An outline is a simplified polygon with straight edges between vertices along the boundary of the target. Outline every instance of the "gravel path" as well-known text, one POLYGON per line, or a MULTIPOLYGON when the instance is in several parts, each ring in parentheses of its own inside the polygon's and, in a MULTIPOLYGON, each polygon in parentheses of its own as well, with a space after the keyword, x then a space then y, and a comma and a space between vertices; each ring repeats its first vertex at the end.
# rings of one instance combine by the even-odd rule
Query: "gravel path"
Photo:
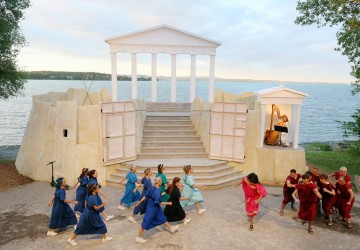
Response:
MULTIPOLYGON (((333 226, 329 227, 319 220, 315 222, 313 235, 308 234, 305 226, 301 226, 296 213, 287 209, 283 218, 278 215, 282 197, 282 187, 266 187, 269 195, 261 201, 260 213, 256 218, 254 226, 255 230, 251 232, 248 229, 248 223, 244 207, 244 198, 241 188, 235 188, 231 187, 219 190, 206 190, 202 191, 205 201, 204 205, 207 209, 206 213, 199 215, 195 212, 195 206, 185 209, 192 221, 187 225, 180 224, 180 231, 172 235, 168 231, 159 232, 155 230, 146 231, 143 236, 148 241, 144 244, 135 244, 135 239, 142 217, 137 217, 137 224, 132 224, 126 218, 130 215, 131 210, 120 211, 116 209, 123 190, 104 186, 103 191, 107 196, 107 202, 106 213, 115 215, 115 219, 107 222, 108 235, 113 237, 113 241, 102 243, 99 235, 87 236, 81 236, 77 238, 78 246, 72 248, 66 241, 72 233, 73 229, 68 229, 53 237, 46 236, 47 227, 49 222, 50 209, 47 204, 53 194, 53 190, 48 183, 40 182, 34 182, 25 185, 10 189, 5 192, 0 192, 0 228, 2 232, 0 236, 0 249, 70 249, 74 248, 89 249, 207 249, 327 249, 358 249, 360 230, 360 211, 359 207, 360 195, 356 193, 356 202, 352 212, 353 229, 348 229, 336 221, 333 226)), ((75 196, 75 190, 69 190, 66 195, 72 200, 75 196)))

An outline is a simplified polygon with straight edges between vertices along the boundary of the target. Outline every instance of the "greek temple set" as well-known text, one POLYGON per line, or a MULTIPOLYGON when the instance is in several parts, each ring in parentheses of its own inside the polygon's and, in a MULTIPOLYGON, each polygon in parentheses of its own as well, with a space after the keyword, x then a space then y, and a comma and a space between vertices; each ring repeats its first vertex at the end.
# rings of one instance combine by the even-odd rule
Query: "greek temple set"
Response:
POLYGON ((139 173, 149 166, 155 173, 158 164, 165 164, 168 178, 182 175, 182 166, 189 164, 195 166, 197 183, 209 189, 216 189, 230 185, 251 172, 256 172, 262 182, 273 183, 283 182, 294 167, 300 173, 306 172, 305 151, 298 145, 300 133, 301 107, 307 94, 281 86, 258 91, 233 94, 219 89, 215 90, 215 65, 216 49, 221 46, 220 42, 166 25, 162 25, 140 31, 104 39, 110 48, 111 70, 111 90, 106 88, 89 94, 86 89, 69 89, 65 92, 51 92, 46 94, 33 96, 33 104, 27 126, 15 164, 19 172, 35 180, 50 181, 52 177, 51 168, 47 164, 54 160, 54 176, 64 176, 70 186, 74 184, 82 168, 97 169, 101 185, 117 185, 128 172, 127 164, 136 164, 139 173), (151 53, 151 103, 138 98, 138 57, 140 53, 151 53), (158 102, 158 67, 157 63, 159 54, 170 54, 170 102, 158 102), (190 85, 188 102, 177 102, 177 58, 180 54, 189 56, 190 85), (117 94, 123 90, 118 85, 117 74, 125 74, 118 67, 119 53, 131 53, 131 100, 120 100, 117 94), (196 86, 197 82, 196 67, 200 60, 209 65, 208 84, 208 99, 204 100, 196 95, 196 86), (208 61, 204 61, 207 55, 208 61))

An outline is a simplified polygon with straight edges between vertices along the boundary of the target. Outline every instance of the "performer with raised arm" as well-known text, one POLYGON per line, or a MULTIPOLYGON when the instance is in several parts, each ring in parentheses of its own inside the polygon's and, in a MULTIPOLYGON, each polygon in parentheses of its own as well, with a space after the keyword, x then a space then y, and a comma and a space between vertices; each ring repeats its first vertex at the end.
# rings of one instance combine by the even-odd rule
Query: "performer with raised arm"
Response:
POLYGON ((343 167, 340 167, 340 170, 335 172, 335 173, 328 175, 330 177, 335 177, 335 180, 338 181, 340 176, 343 176, 345 179, 346 183, 351 184, 352 178, 351 180, 351 176, 347 173, 347 168, 345 166, 341 166, 343 167))
POLYGON ((322 197, 317 188, 316 184, 310 182, 310 178, 308 174, 303 174, 301 178, 302 178, 302 183, 295 185, 295 190, 292 195, 295 201, 299 202, 300 199, 300 205, 299 209, 298 216, 302 221, 301 224, 304 225, 307 220, 309 225, 308 228, 308 232, 313 235, 313 230, 311 226, 313 221, 315 220, 316 214, 316 206, 317 198, 321 199, 322 197), (296 194, 298 194, 299 199, 296 198, 296 194))
POLYGON ((254 230, 253 224, 253 220, 256 215, 257 215, 259 207, 259 203, 261 199, 265 197, 267 194, 265 189, 260 183, 258 179, 258 177, 255 173, 251 173, 246 177, 242 178, 240 182, 234 186, 236 186, 236 187, 242 184, 243 192, 244 190, 245 200, 245 205, 247 214, 249 218, 250 222, 249 230, 252 231, 254 230))

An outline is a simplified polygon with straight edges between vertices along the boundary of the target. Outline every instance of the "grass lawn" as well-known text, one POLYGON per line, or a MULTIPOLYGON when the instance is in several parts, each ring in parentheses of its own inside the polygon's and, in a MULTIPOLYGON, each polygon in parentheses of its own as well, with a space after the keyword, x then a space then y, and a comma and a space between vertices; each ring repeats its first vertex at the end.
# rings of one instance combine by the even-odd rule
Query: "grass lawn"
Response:
POLYGON ((339 170, 340 166, 345 166, 348 170, 348 174, 352 177, 353 181, 355 175, 360 175, 360 155, 351 154, 345 151, 318 151, 306 150, 306 160, 309 165, 315 165, 320 169, 320 173, 324 173, 329 174, 339 170))

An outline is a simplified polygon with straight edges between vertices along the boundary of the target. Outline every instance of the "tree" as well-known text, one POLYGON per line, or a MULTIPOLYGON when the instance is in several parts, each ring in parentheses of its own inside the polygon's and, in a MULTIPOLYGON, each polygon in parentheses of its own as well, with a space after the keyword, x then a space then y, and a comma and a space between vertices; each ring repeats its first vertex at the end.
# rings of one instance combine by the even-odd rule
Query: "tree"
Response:
MULTIPOLYGON (((297 9, 301 15, 295 19, 295 24, 304 25, 311 25, 316 24, 318 28, 325 26, 339 26, 340 28, 336 34, 339 47, 335 48, 336 51, 341 51, 343 55, 347 56, 348 60, 351 65, 351 70, 350 74, 356 79, 352 84, 352 94, 354 95, 360 92, 360 0, 309 0, 305 1, 297 1, 297 9)), ((358 153, 360 152, 360 109, 357 109, 355 113, 351 117, 355 120, 347 122, 340 122, 344 132, 344 136, 347 137, 352 135, 357 137, 358 141, 353 142, 351 145, 351 149, 358 153)))
POLYGON ((24 17, 24 10, 30 6, 30 0, 0 0, 0 99, 6 99, 12 96, 16 96, 19 92, 20 94, 24 88, 25 76, 24 72, 20 70, 16 60, 21 48, 25 45, 26 41, 19 27, 19 23, 24 17))

